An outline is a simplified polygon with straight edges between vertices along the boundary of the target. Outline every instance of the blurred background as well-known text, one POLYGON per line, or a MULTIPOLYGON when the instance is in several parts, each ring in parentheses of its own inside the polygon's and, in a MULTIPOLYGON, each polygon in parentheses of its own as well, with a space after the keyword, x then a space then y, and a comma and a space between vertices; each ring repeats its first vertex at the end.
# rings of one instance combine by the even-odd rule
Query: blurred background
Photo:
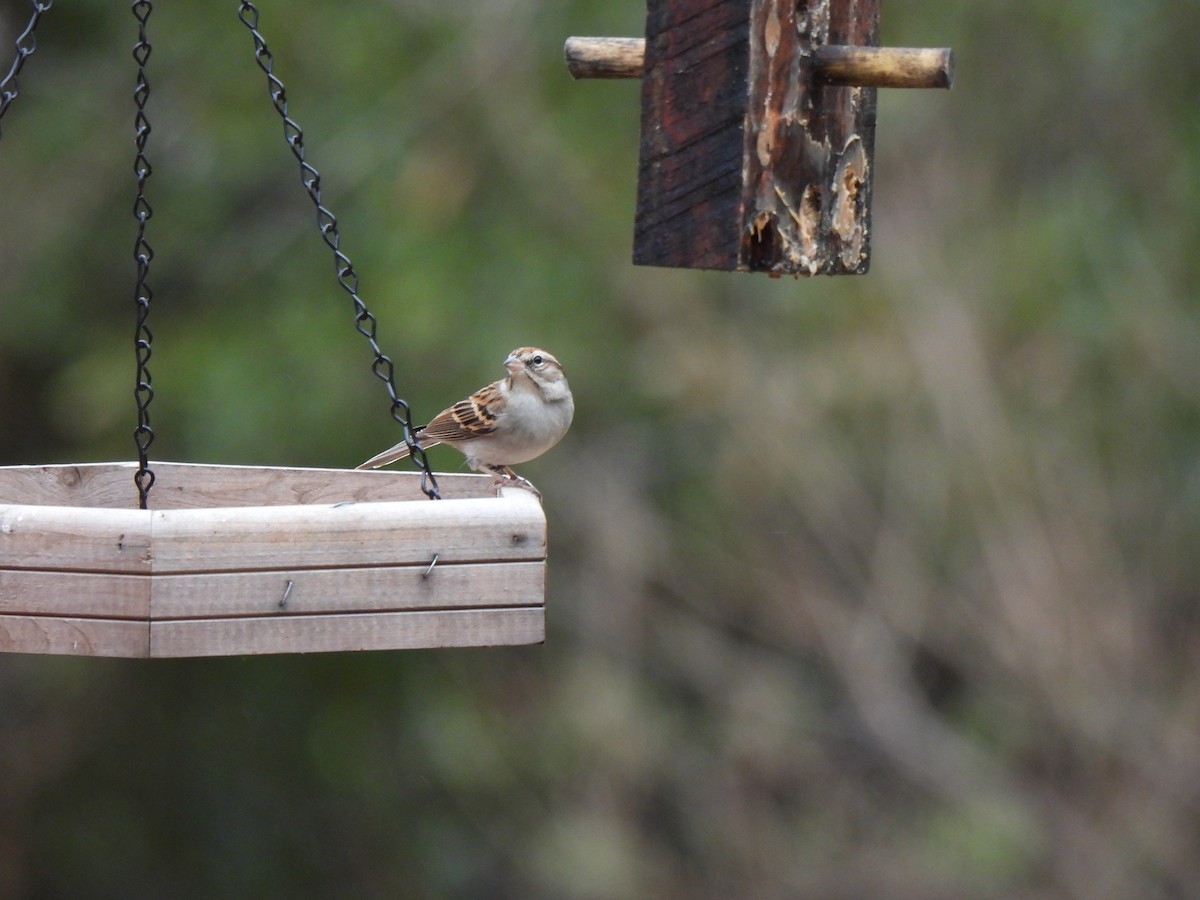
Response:
MULTIPOLYGON (((579 408, 570 436, 523 472, 542 488, 550 530, 547 643, 540 647, 146 662, 27 656, 0 657, 0 897, 916 898, 1184 898, 1200 891, 1200 56, 1200 5, 1179 0, 891 1, 883 12, 885 44, 955 48, 954 90, 880 93, 871 274, 813 281, 632 267, 639 98, 636 82, 571 82, 560 59, 567 35, 641 35, 645 9, 635 0, 264 2, 261 23, 379 333, 418 421, 495 377, 511 347, 537 343, 564 360, 579 408)), ((154 459, 348 468, 399 439, 270 102, 236 5, 176 0, 150 16, 150 117, 154 459)), ((124 4, 78 0, 47 12, 0 139, 0 464, 133 460, 133 18, 124 4)), ((0 63, 5 71, 31 4, 0 0, 0 63)), ((434 450, 437 468, 461 471, 458 453, 434 450)))

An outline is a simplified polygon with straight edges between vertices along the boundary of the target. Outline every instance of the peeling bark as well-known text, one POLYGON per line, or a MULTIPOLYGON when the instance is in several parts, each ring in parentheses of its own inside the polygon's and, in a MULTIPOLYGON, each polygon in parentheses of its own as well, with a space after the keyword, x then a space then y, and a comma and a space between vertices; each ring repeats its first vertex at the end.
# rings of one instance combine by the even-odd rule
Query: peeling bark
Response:
POLYGON ((813 84, 813 50, 826 44, 878 44, 878 0, 651 0, 648 17, 642 116, 643 129, 634 258, 635 263, 801 275, 862 273, 869 266, 870 190, 874 135, 875 89, 813 84))

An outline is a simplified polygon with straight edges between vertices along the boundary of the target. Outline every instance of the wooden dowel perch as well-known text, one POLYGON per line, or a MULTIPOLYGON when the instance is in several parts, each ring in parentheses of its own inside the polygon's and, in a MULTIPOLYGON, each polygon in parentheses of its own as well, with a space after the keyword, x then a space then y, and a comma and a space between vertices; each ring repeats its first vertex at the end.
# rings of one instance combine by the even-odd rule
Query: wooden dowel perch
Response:
MULTIPOLYGON (((908 88, 950 88, 953 80, 953 56, 950 48, 903 48, 838 45, 822 45, 813 52, 813 77, 820 83, 839 86, 908 88)), ((568 70, 574 79, 641 78, 644 74, 645 40, 638 38, 589 37, 569 37, 565 43, 564 52, 568 70)))
POLYGON ((564 47, 564 52, 567 68, 574 79, 602 79, 641 78, 644 74, 645 42, 643 38, 595 37, 573 37, 567 37, 564 47))
POLYGON ((901 88, 951 88, 953 80, 953 56, 950 48, 908 48, 825 45, 814 50, 814 78, 826 84, 844 86, 901 88))

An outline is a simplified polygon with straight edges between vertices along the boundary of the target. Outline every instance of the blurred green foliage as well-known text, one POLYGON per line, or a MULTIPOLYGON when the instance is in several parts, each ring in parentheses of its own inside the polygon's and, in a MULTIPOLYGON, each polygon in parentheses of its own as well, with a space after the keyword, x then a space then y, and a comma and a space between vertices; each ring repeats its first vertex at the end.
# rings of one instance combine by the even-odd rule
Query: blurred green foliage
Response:
MULTIPOLYGON (((0 895, 104 897, 1182 897, 1200 885, 1200 301, 1200 6, 1170 0, 888 4, 885 43, 955 48, 958 80, 951 93, 889 92, 879 98, 872 274, 813 282, 631 267, 639 93, 633 83, 572 83, 559 58, 567 34, 639 35, 645 10, 616 0, 317 3, 262 4, 262 25, 366 298, 418 419, 494 377, 512 346, 539 343, 564 359, 578 403, 577 423, 562 446, 523 470, 543 488, 551 531, 548 644, 533 648, 158 662, 18 657, 0 658, 0 895)), ((150 18, 151 219, 156 459, 349 467, 398 439, 280 130, 235 4, 161 3, 150 18)), ((47 13, 0 138, 0 463, 12 464, 133 457, 133 18, 117 4, 80 0, 47 13)), ((30 4, 0 0, 0 48, 11 47, 30 4)), ((435 465, 458 469, 457 454, 434 450, 435 465)))

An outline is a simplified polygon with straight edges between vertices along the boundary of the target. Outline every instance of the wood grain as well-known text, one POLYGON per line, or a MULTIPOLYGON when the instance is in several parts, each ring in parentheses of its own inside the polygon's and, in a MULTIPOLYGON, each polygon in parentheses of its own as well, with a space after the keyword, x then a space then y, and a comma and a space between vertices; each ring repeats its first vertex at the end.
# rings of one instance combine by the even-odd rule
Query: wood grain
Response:
MULTIPOLYGON (((151 463, 156 479, 148 505, 154 509, 183 509, 267 505, 299 505, 319 503, 424 500, 419 474, 400 471, 238 466, 156 462, 151 463)), ((0 503, 123 509, 137 510, 138 498, 133 479, 138 464, 131 462, 0 467, 0 503)), ((491 477, 474 474, 438 474, 438 483, 445 499, 491 497, 491 477)))
POLYGON ((541 605, 544 597, 545 563, 530 562, 454 565, 439 563, 430 571, 427 566, 265 572, 244 572, 162 576, 153 578, 152 614, 155 622, 181 618, 208 618, 246 616, 279 617, 323 613, 381 612, 414 609, 525 606, 541 605))
POLYGON ((36 616, 0 615, 0 652, 135 658, 146 658, 149 654, 149 623, 145 621, 36 616))
POLYGON ((507 499, 385 502, 324 506, 245 507, 204 510, 162 510, 153 512, 153 572, 157 574, 250 570, 414 564, 427 564, 437 553, 445 563, 487 560, 542 560, 546 554, 544 518, 537 500, 522 490, 526 496, 507 499))
POLYGON ((149 512, 135 510, 98 509, 70 506, 0 505, 0 565, 6 568, 26 568, 75 571, 149 573, 151 569, 151 521, 149 512))
POLYGON ((151 579, 147 576, 34 570, 16 570, 0 569, 0 614, 50 615, 97 618, 149 620, 151 612, 151 579))
POLYGON ((319 652, 448 647, 477 647, 539 643, 545 640, 544 611, 540 608, 419 611, 277 618, 248 618, 155 622, 151 624, 150 655, 154 657, 185 657, 296 652, 319 652))
POLYGON ((635 264, 736 270, 740 251, 742 177, 749 49, 749 0, 715 3, 710 0, 659 0, 648 5, 646 32, 645 73, 642 80, 640 157, 633 259, 635 264))

